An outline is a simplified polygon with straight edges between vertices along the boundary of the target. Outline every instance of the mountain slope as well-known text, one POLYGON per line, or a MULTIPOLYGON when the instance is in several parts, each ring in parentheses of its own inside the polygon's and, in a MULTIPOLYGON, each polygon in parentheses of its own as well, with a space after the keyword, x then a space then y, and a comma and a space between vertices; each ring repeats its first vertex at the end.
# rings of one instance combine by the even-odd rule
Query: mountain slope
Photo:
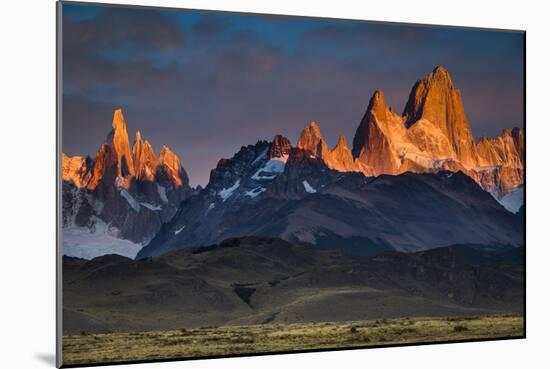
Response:
POLYGON ((316 245, 320 248, 340 249, 359 254, 371 254, 387 249, 410 251, 429 249, 452 243, 470 243, 522 245, 522 222, 498 204, 495 199, 464 174, 447 172, 419 174, 409 173, 393 176, 366 177, 360 173, 343 173, 329 169, 321 159, 312 157, 308 151, 293 148, 284 163, 260 154, 269 151, 270 143, 260 142, 254 146, 244 147, 231 159, 225 160, 212 172, 209 184, 202 192, 184 202, 172 221, 165 224, 149 244, 140 251, 138 258, 162 254, 176 249, 220 242, 228 238, 254 235, 276 237, 291 241, 301 241, 316 245), (273 167, 273 162, 281 163, 274 172, 264 172, 264 168, 273 167))

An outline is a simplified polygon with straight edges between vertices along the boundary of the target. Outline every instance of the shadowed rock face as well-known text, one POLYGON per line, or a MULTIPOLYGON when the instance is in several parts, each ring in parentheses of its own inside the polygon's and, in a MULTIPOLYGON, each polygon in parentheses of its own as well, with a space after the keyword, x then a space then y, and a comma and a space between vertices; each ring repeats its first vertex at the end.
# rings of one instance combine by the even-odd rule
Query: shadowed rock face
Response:
POLYGON ((522 245, 522 221, 498 204, 492 196, 483 190, 470 178, 462 173, 447 172, 420 174, 383 175, 369 178, 360 173, 345 173, 332 170, 320 159, 311 156, 309 151, 293 148, 281 171, 265 170, 274 162, 261 154, 269 151, 269 143, 259 143, 254 146, 243 147, 234 157, 221 162, 213 172, 208 186, 196 196, 184 202, 174 219, 165 225, 150 243, 139 252, 138 258, 161 254, 182 248, 220 242, 226 238, 253 235, 276 237, 291 241, 307 242, 321 248, 345 249, 352 244, 354 253, 367 254, 386 249, 413 251, 437 247, 450 243, 472 243, 522 245))
POLYGON ((273 140, 268 152, 268 158, 271 159, 288 157, 292 148, 291 143, 289 139, 281 135, 276 135, 273 140))
POLYGON ((523 276, 521 267, 522 251, 508 248, 497 251, 478 245, 459 245, 416 253, 384 253, 374 257, 352 256, 337 252, 319 251, 309 246, 271 238, 247 237, 227 240, 216 245, 180 251, 140 261, 109 255, 89 261, 67 258, 63 259, 64 334, 79 334, 83 332, 132 331, 190 328, 199 326, 332 321, 427 316, 475 315, 506 312, 521 312, 523 305, 523 276))

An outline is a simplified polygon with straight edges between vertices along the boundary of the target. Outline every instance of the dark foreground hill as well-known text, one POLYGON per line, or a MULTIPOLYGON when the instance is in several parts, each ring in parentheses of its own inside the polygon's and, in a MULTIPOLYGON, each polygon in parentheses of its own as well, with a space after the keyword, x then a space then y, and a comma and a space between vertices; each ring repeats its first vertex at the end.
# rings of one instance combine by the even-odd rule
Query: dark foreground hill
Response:
POLYGON ((65 335, 95 332, 162 330, 209 326, 301 322, 339 321, 401 317, 474 315, 510 312, 521 313, 523 308, 523 282, 522 257, 520 249, 492 249, 465 245, 434 249, 410 254, 393 252, 381 254, 375 257, 354 256, 332 251, 320 251, 310 246, 290 243, 279 239, 248 237, 228 240, 218 245, 180 251, 137 261, 119 256, 107 255, 90 261, 65 257, 63 261, 63 330, 65 335))

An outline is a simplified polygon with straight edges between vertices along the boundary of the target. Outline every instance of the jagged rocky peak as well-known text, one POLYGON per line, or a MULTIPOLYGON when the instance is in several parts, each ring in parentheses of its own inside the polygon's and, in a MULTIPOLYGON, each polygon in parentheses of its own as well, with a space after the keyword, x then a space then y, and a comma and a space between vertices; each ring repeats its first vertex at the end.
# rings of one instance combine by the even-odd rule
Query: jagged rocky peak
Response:
POLYGON ((449 73, 444 67, 438 66, 427 76, 423 79, 416 82, 411 91, 406 105, 403 114, 407 126, 410 126, 422 118, 427 119, 438 126, 446 133, 449 126, 451 115, 462 112, 463 113, 462 101, 458 90, 454 89, 451 77, 449 73), (460 101, 453 101, 458 97, 460 101))
POLYGON ((62 154, 62 177, 64 181, 71 181, 78 189, 86 185, 86 174, 88 170, 88 164, 86 160, 80 156, 76 156, 70 157, 63 153, 62 154))
POLYGON ((462 98, 459 90, 454 88, 450 74, 444 67, 438 66, 425 78, 416 82, 411 92, 403 113, 406 126, 410 127, 420 120, 425 119, 431 122, 435 127, 439 128, 448 139, 457 158, 465 167, 470 168, 478 166, 478 161, 474 139, 463 105, 462 98))
POLYGON ((336 150, 345 150, 345 149, 349 150, 348 143, 347 145, 347 140, 345 136, 341 134, 342 135, 339 135, 338 141, 336 145, 333 149, 333 151, 336 150))
POLYGON ((159 164, 167 165, 168 166, 172 168, 177 168, 181 167, 179 159, 167 146, 163 146, 159 155, 159 164))
POLYGON ((325 161, 327 165, 330 168, 341 172, 356 171, 356 166, 350 149, 348 146, 347 141, 344 135, 340 135, 338 141, 336 145, 329 153, 328 157, 325 161))
POLYGON ((523 168, 524 164, 524 141, 523 134, 519 128, 506 129, 498 136, 494 138, 489 138, 486 136, 482 136, 476 145, 476 149, 478 154, 480 166, 485 167, 498 166, 505 165, 514 168, 523 168))
POLYGON ((368 147, 369 137, 369 126, 374 123, 374 115, 379 119, 385 116, 385 106, 384 95, 380 90, 376 90, 370 100, 366 111, 358 127, 354 136, 352 152, 354 158, 358 158, 366 145, 368 147))
MULTIPOLYGON (((136 132, 132 147, 128 139, 128 132, 122 110, 118 109, 114 112, 111 130, 105 142, 101 144, 94 159, 70 158, 63 156, 64 177, 64 197, 71 206, 71 214, 76 214, 75 222, 65 224, 90 227, 98 221, 109 225, 113 237, 140 243, 148 242, 161 226, 172 218, 182 201, 192 194, 187 175, 176 155, 165 146, 157 159, 151 144, 143 138, 141 132, 136 132), (74 182, 82 191, 72 191, 74 182)), ((125 242, 123 246, 117 246, 121 242, 114 240, 113 248, 122 247, 124 253, 133 251, 125 242)))
POLYGON ((291 151, 292 146, 289 139, 281 135, 276 135, 273 140, 270 148, 268 154, 268 159, 283 158, 287 158, 291 151))
POLYGON ((141 133, 140 131, 136 131, 135 135, 134 144, 134 145, 139 143, 140 145, 142 141, 141 133))
POLYGON ((384 121, 388 118, 386 116, 388 111, 386 107, 384 93, 380 90, 376 90, 371 99, 368 106, 367 111, 368 112, 375 115, 378 120, 384 121))
POLYGON ((164 177, 175 187, 179 187, 183 185, 187 185, 188 180, 187 175, 183 169, 180 161, 176 154, 173 153, 167 146, 163 146, 163 147, 159 155, 158 162, 157 173, 164 177))
POLYGON ((132 154, 135 166, 136 167, 137 167, 137 163, 141 154, 141 152, 143 148, 143 143, 140 131, 136 131, 135 136, 134 143, 132 149, 132 154))
POLYGON ((155 169, 157 165, 157 158, 151 144, 147 140, 143 141, 141 135, 140 131, 137 131, 135 137, 134 144, 132 148, 132 153, 134 164, 134 169, 137 180, 144 180, 153 181, 155 178, 155 169))
POLYGON ((514 140, 518 153, 520 156, 520 158, 522 165, 525 165, 525 140, 523 132, 520 128, 516 127, 515 126, 512 130, 512 136, 514 140))
POLYGON ((297 147, 308 152, 315 157, 322 158, 326 156, 328 152, 328 147, 324 140, 322 136, 321 131, 316 121, 311 121, 310 123, 305 125, 300 135, 297 143, 297 147))
POLYGON ((126 177, 134 175, 134 168, 133 159, 130 151, 130 147, 126 123, 123 114, 122 109, 118 108, 114 112, 112 124, 112 130, 107 139, 107 143, 111 145, 116 154, 117 160, 117 177, 126 177))
POLYGON ((368 175, 391 174, 397 174, 399 167, 399 161, 393 146, 393 142, 392 138, 403 134, 404 127, 401 118, 396 115, 386 107, 384 96, 380 90, 376 90, 371 98, 367 109, 356 131, 353 142, 352 156, 359 162, 361 170, 368 175))

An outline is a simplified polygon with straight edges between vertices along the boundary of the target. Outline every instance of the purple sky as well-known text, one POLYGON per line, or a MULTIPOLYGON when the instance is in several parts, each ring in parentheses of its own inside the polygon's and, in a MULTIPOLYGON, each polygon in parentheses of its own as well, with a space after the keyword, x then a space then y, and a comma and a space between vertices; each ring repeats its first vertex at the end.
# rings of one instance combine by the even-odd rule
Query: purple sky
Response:
POLYGON ((69 155, 94 155, 109 131, 114 109, 122 106, 132 141, 135 130, 140 130, 144 139, 149 139, 157 153, 166 144, 180 157, 193 185, 207 183, 210 171, 221 157, 230 157, 242 146, 282 133, 294 142, 305 123, 316 119, 329 145, 334 145, 339 134, 345 134, 349 143, 375 89, 383 89, 388 104, 400 113, 415 81, 426 76, 436 65, 443 65, 450 71, 455 86, 461 89, 466 111, 475 135, 495 136, 505 128, 523 125, 523 33, 425 27, 307 18, 244 15, 240 14, 123 8, 65 3, 63 7, 63 150, 69 155))

